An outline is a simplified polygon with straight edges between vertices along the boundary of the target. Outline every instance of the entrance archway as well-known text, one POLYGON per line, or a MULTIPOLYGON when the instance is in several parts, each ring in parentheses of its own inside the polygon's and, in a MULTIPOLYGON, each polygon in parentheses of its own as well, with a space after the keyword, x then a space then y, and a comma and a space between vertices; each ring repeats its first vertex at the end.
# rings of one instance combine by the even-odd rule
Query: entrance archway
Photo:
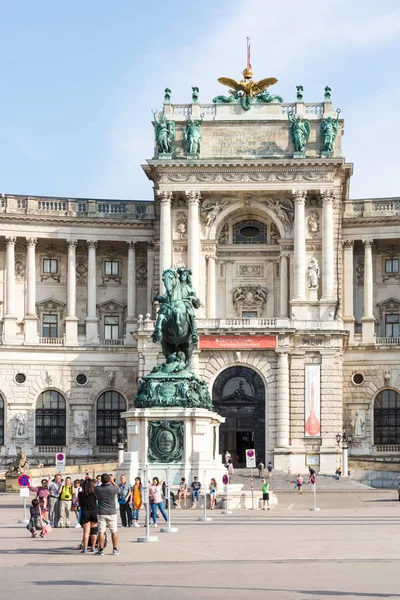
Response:
POLYGON ((245 449, 255 448, 257 462, 264 462, 265 456, 265 387, 261 378, 253 369, 242 366, 236 366, 225 369, 216 379, 212 391, 212 400, 216 411, 227 419, 220 427, 220 453, 224 454, 227 449, 236 458, 235 465, 245 466, 245 449))

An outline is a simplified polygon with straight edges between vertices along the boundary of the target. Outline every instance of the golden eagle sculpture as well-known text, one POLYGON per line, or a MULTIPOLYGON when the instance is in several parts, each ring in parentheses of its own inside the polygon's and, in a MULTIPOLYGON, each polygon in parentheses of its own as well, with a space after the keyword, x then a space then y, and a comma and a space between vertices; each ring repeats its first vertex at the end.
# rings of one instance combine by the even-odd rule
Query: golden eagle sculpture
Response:
POLYGON ((262 79, 259 82, 253 81, 253 73, 250 61, 250 41, 247 37, 247 66, 243 72, 243 79, 239 82, 232 78, 222 77, 218 78, 218 82, 229 87, 230 96, 218 96, 212 100, 214 103, 221 102, 227 103, 239 100, 244 110, 250 110, 252 101, 255 97, 260 102, 268 103, 276 101, 283 102, 283 98, 279 96, 268 94, 267 88, 279 81, 274 77, 262 79))

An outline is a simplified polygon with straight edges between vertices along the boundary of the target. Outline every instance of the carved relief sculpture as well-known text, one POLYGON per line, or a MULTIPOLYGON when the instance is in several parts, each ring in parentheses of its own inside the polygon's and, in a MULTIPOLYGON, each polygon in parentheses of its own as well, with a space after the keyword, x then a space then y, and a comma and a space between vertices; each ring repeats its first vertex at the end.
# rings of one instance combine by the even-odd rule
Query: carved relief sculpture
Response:
POLYGON ((225 245, 229 243, 229 227, 227 223, 222 227, 218 239, 218 243, 221 245, 225 245))
POLYGON ((319 216, 317 212, 313 211, 314 212, 311 212, 307 219, 307 227, 308 233, 310 237, 315 237, 318 235, 320 228, 319 220, 319 216))
POLYGON ((185 212, 181 211, 177 213, 175 230, 177 238, 181 240, 187 238, 187 216, 185 212))
POLYGON ((204 232, 207 228, 211 227, 215 220, 225 207, 227 206, 228 202, 227 200, 218 200, 218 199, 214 201, 210 199, 203 200, 201 207, 201 222, 204 232))
POLYGON ((291 231, 293 226, 294 214, 293 203, 289 200, 287 201, 290 206, 283 205, 278 199, 268 198, 266 201, 266 205, 273 211, 281 222, 284 228, 287 232, 291 231))
POLYGON ((278 244, 281 237, 277 228, 275 224, 273 223, 271 223, 270 230, 270 243, 274 245, 278 244))
POLYGON ((15 415, 14 420, 14 437, 25 437, 27 433, 27 417, 26 413, 24 413, 20 412, 15 415))
POLYGON ((75 412, 74 417, 74 439, 86 439, 88 435, 88 416, 86 412, 78 411, 80 412, 75 412))
POLYGON ((365 437, 365 410, 356 410, 353 415, 351 424, 352 432, 355 437, 365 437))
POLYGON ((267 299, 268 292, 266 288, 259 286, 250 286, 241 286, 233 289, 232 296, 233 294, 233 302, 237 310, 242 309, 261 309, 264 305, 267 299))

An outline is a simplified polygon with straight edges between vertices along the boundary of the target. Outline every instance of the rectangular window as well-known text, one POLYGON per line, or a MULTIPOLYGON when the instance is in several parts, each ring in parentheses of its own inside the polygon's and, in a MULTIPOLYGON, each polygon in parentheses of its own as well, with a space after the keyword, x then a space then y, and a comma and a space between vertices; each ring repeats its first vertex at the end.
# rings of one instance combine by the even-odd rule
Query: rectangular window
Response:
POLYGON ((400 331, 399 327, 400 321, 400 314, 389 314, 385 316, 385 337, 391 337, 395 338, 400 337, 400 331))
POLYGON ((391 274, 394 273, 399 273, 399 259, 395 258, 397 259, 385 259, 385 273, 391 274))
POLYGON ((119 317, 115 316, 105 316, 104 325, 105 323, 105 339, 119 339, 119 317))
POLYGON ((56 259, 43 259, 43 273, 48 274, 57 274, 58 272, 58 260, 56 259))
POLYGON ((119 261, 105 261, 105 275, 110 276, 118 276, 119 274, 119 261))
POLYGON ((243 311, 242 314, 242 318, 245 319, 255 319, 259 316, 258 315, 257 311, 243 311))
POLYGON ((48 338, 58 338, 58 319, 57 315, 43 315, 43 337, 48 338))

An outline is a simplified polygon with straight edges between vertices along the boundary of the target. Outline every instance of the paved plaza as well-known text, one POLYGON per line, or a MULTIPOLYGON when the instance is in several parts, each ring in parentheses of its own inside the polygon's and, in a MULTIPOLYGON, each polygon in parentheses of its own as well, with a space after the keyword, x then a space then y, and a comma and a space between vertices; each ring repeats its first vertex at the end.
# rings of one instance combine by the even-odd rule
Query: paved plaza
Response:
POLYGON ((22 516, 22 499, 13 495, 0 495, 0 573, 3 597, 15 599, 53 597, 62 600, 78 596, 88 598, 140 598, 144 600, 156 598, 233 598, 267 598, 273 600, 297 600, 339 598, 400 598, 400 541, 400 505, 396 492, 387 490, 367 493, 321 493, 318 498, 319 512, 310 512, 312 497, 308 491, 301 498, 294 494, 279 494, 279 506, 270 511, 237 511, 226 517, 219 510, 211 513, 212 523, 197 522, 202 511, 173 511, 174 524, 180 529, 176 534, 158 533, 159 541, 155 544, 137 544, 136 539, 145 529, 120 529, 120 556, 112 556, 109 545, 105 556, 81 555, 77 549, 82 531, 74 528, 54 530, 47 539, 31 539, 23 525, 16 523, 22 516))

